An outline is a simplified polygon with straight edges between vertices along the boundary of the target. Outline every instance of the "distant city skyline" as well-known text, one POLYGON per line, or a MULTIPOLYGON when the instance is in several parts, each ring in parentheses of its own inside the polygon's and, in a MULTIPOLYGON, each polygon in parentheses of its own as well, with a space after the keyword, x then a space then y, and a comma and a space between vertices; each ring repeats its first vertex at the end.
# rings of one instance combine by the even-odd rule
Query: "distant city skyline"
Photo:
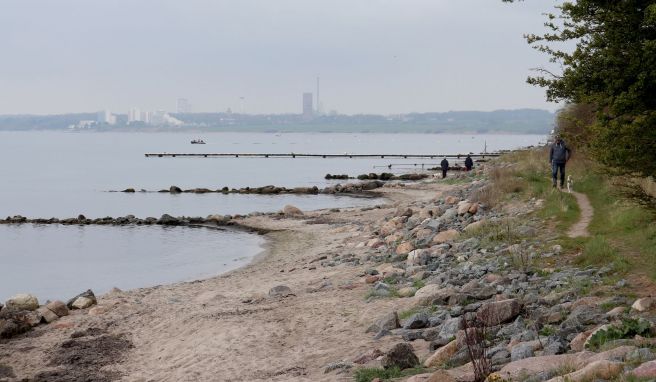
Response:
POLYGON ((554 110, 558 105, 546 103, 543 90, 524 83, 532 68, 544 65, 545 57, 529 48, 522 34, 543 31, 543 13, 555 4, 550 0, 537 0, 509 5, 496 0, 472 0, 464 3, 450 0, 414 0, 355 3, 345 0, 282 0, 270 3, 255 0, 231 1, 117 0, 109 2, 27 0, 4 4, 0 17, 0 49, 4 54, 0 64, 0 114, 59 114, 107 109, 127 112, 132 109, 207 112, 232 110, 254 114, 301 113, 298 96, 306 91, 318 95, 319 75, 321 80, 320 99, 315 97, 314 108, 324 112, 388 114, 530 108, 554 110), (181 99, 188 100, 189 109, 177 104, 181 99))

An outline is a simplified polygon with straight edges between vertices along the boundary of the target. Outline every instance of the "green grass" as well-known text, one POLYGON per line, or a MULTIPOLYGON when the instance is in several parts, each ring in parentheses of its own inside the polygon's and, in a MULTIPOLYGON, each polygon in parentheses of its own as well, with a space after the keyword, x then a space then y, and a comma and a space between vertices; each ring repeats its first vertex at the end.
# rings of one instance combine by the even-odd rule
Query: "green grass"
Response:
POLYGON ((407 377, 414 375, 419 374, 426 372, 426 369, 422 367, 418 367, 409 369, 401 370, 397 367, 387 369, 377 368, 365 368, 356 370, 354 377, 356 382, 370 382, 376 378, 380 378, 382 380, 388 380, 396 378, 407 377))
POLYGON ((576 263, 585 266, 591 265, 596 267, 608 265, 612 266, 614 271, 622 273, 627 272, 630 266, 627 260, 619 255, 618 251, 610 245, 604 237, 605 236, 597 235, 588 240, 583 248, 583 252, 576 258, 576 263))
POLYGON ((419 289, 420 289, 427 285, 426 284, 424 280, 417 280, 413 281, 413 287, 419 289))
POLYGON ((522 183, 522 193, 525 198, 533 197, 544 199, 544 205, 535 215, 547 222, 552 222, 560 236, 559 242, 566 253, 582 253, 576 261, 579 265, 610 266, 619 274, 635 271, 643 273, 656 280, 656 212, 632 197, 628 190, 635 185, 635 180, 614 176, 603 166, 588 160, 582 154, 578 154, 568 165, 566 171, 574 180, 574 190, 587 195, 594 209, 594 215, 588 229, 592 237, 571 239, 566 237, 567 229, 579 219, 580 213, 575 200, 571 194, 552 190, 548 166, 546 162, 547 154, 546 150, 530 150, 508 154, 501 159, 514 164, 512 177, 522 183))

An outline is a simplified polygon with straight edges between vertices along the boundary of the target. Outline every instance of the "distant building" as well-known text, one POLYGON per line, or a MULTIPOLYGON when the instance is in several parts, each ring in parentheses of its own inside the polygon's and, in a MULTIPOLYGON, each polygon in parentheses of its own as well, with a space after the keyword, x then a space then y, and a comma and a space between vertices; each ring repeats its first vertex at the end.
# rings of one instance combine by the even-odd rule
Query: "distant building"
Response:
POLYGON ((128 124, 136 122, 142 122, 143 120, 141 111, 137 108, 133 108, 128 111, 128 124))
POLYGON ((191 113, 191 104, 190 104, 188 99, 184 98, 178 98, 176 104, 176 109, 177 113, 191 113))
POLYGON ((112 125, 116 124, 116 116, 112 115, 110 111, 108 110, 103 110, 98 112, 97 117, 97 123, 100 124, 107 124, 112 125))
POLYGON ((314 114, 313 103, 313 94, 311 93, 303 93, 302 105, 303 107, 303 117, 306 119, 310 119, 312 118, 314 114))
POLYGON ((140 120, 146 124, 151 124, 152 116, 152 112, 146 111, 142 111, 141 114, 140 120))

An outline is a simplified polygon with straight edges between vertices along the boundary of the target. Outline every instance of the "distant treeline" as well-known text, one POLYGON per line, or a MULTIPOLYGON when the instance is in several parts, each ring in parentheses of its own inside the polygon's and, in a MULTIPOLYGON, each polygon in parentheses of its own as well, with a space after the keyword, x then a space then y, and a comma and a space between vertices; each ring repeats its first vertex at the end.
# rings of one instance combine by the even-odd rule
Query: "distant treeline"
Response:
MULTIPOLYGON (((147 131, 178 131, 187 129, 195 131, 304 132, 373 132, 464 133, 490 133, 499 132, 537 134, 548 134, 553 127, 554 114, 545 110, 521 109, 519 110, 501 110, 489 112, 471 111, 464 111, 437 113, 417 113, 389 116, 364 114, 356 115, 322 115, 309 118, 296 114, 277 114, 259 115, 228 113, 170 113, 174 117, 183 122, 183 126, 167 126, 127 125, 126 115, 117 115, 117 125, 95 125, 93 129, 104 131, 112 130, 147 131)), ((45 116, 23 115, 9 116, 0 116, 0 130, 62 130, 82 120, 92 120, 96 117, 95 113, 45 116)))

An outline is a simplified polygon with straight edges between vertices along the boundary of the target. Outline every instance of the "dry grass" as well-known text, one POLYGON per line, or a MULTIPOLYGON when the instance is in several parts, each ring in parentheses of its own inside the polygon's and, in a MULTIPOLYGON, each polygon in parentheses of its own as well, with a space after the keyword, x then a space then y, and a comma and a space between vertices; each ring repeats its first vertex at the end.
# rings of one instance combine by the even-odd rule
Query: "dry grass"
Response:
POLYGON ((656 181, 651 177, 647 177, 649 178, 639 178, 635 180, 635 181, 640 188, 641 188, 644 193, 652 198, 656 199, 656 181))

